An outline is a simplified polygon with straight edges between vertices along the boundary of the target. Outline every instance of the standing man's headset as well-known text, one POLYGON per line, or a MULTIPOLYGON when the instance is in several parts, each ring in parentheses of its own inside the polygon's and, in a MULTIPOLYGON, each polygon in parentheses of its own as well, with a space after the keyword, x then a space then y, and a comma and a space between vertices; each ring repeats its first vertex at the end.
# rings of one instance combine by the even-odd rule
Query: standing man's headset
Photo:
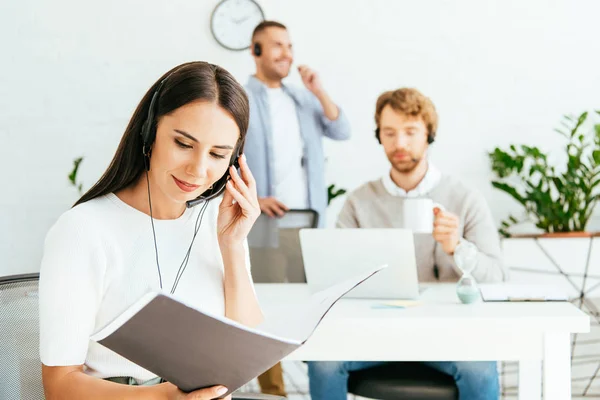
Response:
POLYGON ((260 43, 256 42, 255 41, 253 48, 253 54, 258 57, 262 54, 262 51, 260 43))
MULTIPOLYGON (((427 138, 427 142, 428 144, 432 144, 434 142, 435 138, 435 132, 432 132, 428 134, 427 138)), ((380 129, 378 126, 377 129, 375 131, 375 136, 379 143, 380 144, 381 144, 380 133, 380 129)))
MULTIPOLYGON (((156 127, 155 114, 157 106, 159 94, 165 82, 172 76, 174 71, 162 80, 153 94, 149 108, 147 118, 142 127, 140 134, 142 138, 143 145, 142 149, 143 153, 146 172, 150 170, 150 163, 151 149, 156 137, 156 127)), ((226 184, 230 177, 229 167, 226 173, 214 184, 210 188, 195 199, 186 202, 186 206, 190 208, 219 196, 225 191, 226 184)), ((229 165, 233 165, 236 169, 239 168, 239 159, 242 140, 238 140, 229 165)))

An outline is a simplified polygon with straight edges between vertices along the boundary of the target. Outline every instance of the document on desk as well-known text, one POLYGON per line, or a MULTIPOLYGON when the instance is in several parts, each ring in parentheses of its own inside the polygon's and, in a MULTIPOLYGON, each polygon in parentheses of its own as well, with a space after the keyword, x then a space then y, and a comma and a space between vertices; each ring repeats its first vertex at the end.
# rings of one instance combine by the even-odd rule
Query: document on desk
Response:
POLYGON ((499 283, 497 284, 480 284, 480 290, 483 300, 487 302, 525 301, 568 301, 568 297, 566 293, 558 287, 553 285, 535 284, 505 283, 499 283))
POLYGON ((151 292, 144 296, 109 324, 91 337, 91 339, 174 384, 185 392, 216 385, 223 385, 229 389, 224 397, 246 384, 302 345, 311 335, 333 305, 346 293, 385 267, 379 266, 313 295, 306 304, 296 306, 294 310, 287 310, 285 315, 273 316, 256 328, 250 328, 227 318, 197 309, 163 293, 151 292))

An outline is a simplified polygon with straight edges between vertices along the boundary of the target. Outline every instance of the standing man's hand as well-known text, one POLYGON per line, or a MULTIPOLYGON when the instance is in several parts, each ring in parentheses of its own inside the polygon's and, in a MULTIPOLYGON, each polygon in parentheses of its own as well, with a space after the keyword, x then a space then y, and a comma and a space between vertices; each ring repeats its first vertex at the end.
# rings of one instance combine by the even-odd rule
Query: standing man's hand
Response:
POLYGON ((339 116, 339 110, 337 106, 329 97, 325 90, 317 73, 306 65, 300 65, 298 69, 304 85, 319 101, 323 109, 323 113, 325 117, 332 121, 336 120, 339 116))
POLYGON ((436 241, 441 245, 443 250, 449 255, 453 255, 460 238, 459 235, 459 217, 447 211, 443 211, 437 207, 434 210, 434 223, 433 236, 436 241))
POLYGON ((258 199, 261 211, 265 214, 272 218, 277 217, 283 217, 287 211, 289 211, 288 207, 273 197, 263 197, 258 199))
POLYGON ((312 92, 315 96, 319 97, 324 91, 321 81, 316 71, 312 70, 312 69, 305 65, 301 65, 297 67, 303 83, 308 90, 312 92))

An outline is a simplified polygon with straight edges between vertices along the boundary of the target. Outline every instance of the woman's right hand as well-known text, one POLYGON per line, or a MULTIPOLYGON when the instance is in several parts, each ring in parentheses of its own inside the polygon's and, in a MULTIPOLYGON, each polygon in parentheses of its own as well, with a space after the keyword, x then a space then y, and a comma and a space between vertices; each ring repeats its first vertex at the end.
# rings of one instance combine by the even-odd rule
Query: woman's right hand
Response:
MULTIPOLYGON (((223 386, 215 386, 208 388, 201 389, 188 393, 182 391, 174 385, 168 382, 163 384, 167 389, 167 400, 210 400, 218 398, 227 392, 227 388, 223 386)), ((230 400, 232 396, 227 396, 224 400, 230 400)))

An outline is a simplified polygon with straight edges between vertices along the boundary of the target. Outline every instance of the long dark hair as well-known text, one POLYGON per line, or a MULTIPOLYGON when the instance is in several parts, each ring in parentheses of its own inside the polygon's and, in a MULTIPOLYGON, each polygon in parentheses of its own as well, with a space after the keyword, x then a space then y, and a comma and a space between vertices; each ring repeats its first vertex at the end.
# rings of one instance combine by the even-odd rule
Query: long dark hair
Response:
POLYGON ((152 97, 159 86, 163 83, 157 98, 154 113, 153 129, 156 129, 157 121, 163 116, 189 103, 199 100, 214 102, 232 115, 240 131, 240 137, 236 147, 242 152, 248 127, 249 113, 248 98, 243 88, 228 71, 218 66, 204 62, 189 62, 176 67, 166 73, 158 80, 152 86, 141 100, 131 118, 109 167, 95 185, 91 188, 76 202, 74 206, 90 200, 125 188, 137 181, 145 170, 143 150, 143 141, 140 133, 148 115, 152 97))

